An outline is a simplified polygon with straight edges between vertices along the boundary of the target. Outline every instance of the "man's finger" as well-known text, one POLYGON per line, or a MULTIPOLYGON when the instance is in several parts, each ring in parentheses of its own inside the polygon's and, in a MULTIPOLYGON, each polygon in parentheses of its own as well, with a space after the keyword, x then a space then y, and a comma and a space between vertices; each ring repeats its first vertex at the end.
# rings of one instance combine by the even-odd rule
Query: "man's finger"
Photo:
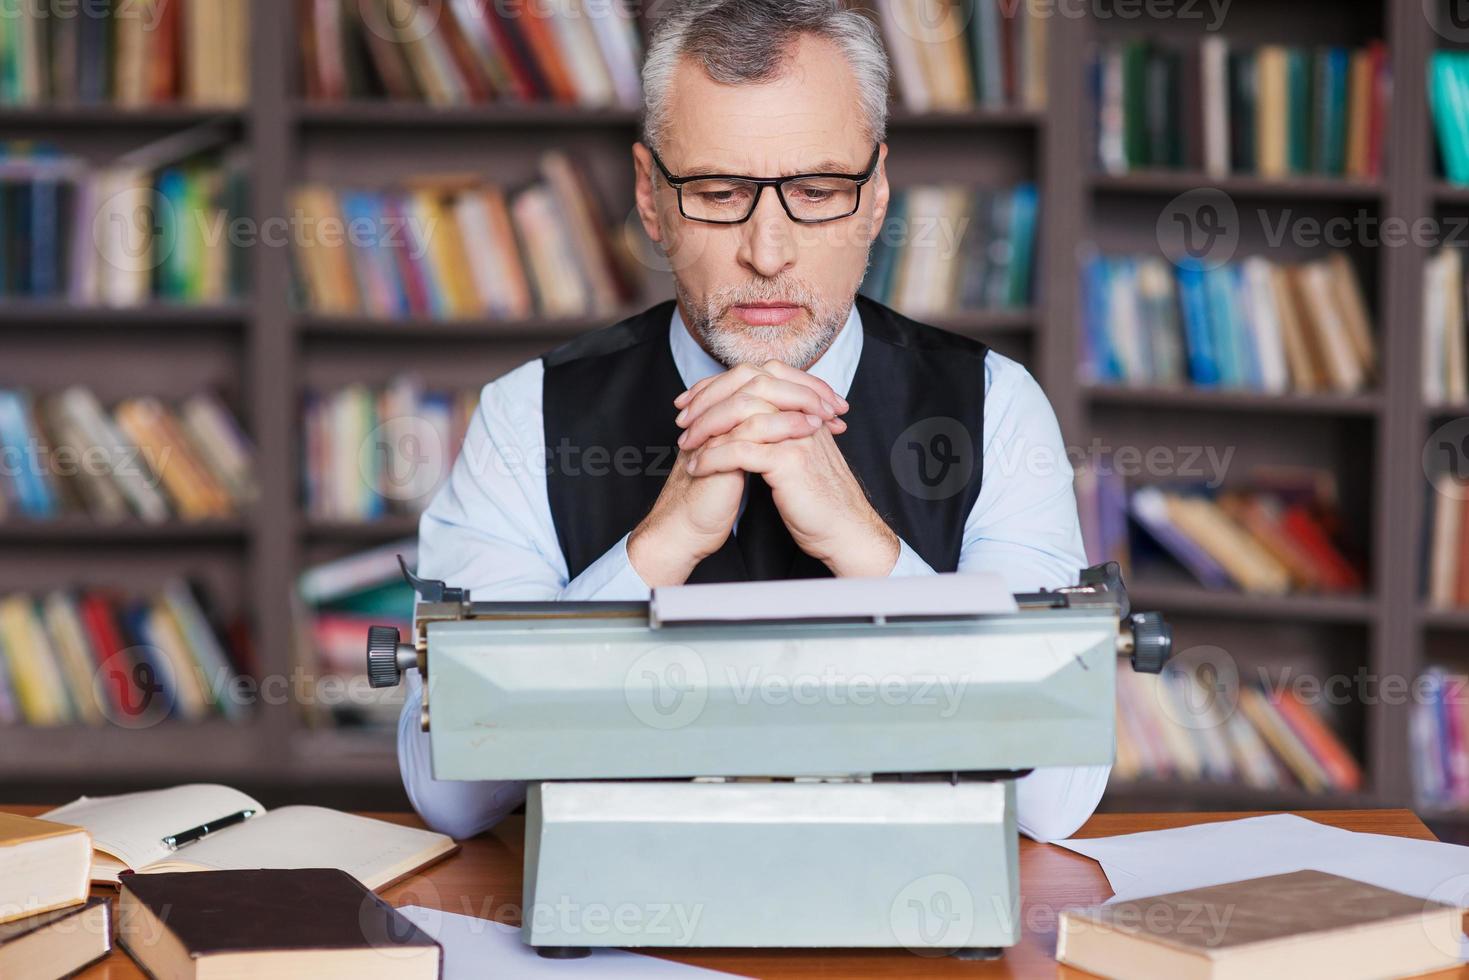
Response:
POLYGON ((808 384, 816 388, 823 398, 836 406, 838 412, 845 413, 850 407, 847 401, 824 381, 809 373, 795 368, 779 360, 771 360, 761 365, 767 374, 785 381, 808 384))
POLYGON ((837 409, 832 403, 821 398, 810 386, 779 380, 765 373, 754 377, 743 386, 730 393, 722 400, 714 400, 716 389, 711 388, 702 393, 681 413, 679 424, 690 429, 708 412, 718 405, 750 398, 758 399, 782 411, 800 411, 819 415, 826 419, 837 417, 837 409))
POLYGON ((778 444, 734 440, 712 447, 706 446, 693 454, 687 464, 689 473, 697 477, 719 473, 739 471, 755 473, 763 473, 773 465, 773 447, 778 444))
POLYGON ((729 391, 738 388, 760 372, 759 368, 749 364, 739 364, 729 370, 704 378, 676 397, 674 401, 675 406, 685 408, 690 400, 716 383, 729 383, 729 391))

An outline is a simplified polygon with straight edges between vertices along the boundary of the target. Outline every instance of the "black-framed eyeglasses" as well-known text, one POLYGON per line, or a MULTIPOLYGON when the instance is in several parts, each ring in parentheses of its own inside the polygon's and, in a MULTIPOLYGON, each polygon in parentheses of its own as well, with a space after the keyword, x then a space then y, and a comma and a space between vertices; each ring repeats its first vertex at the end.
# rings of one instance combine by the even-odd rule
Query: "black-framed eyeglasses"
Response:
POLYGON ((871 179, 877 167, 881 144, 874 148, 870 162, 861 174, 827 173, 800 174, 776 178, 759 178, 742 175, 717 174, 677 177, 668 170, 655 151, 653 159, 666 180, 676 190, 681 215, 691 220, 719 224, 738 224, 750 220, 765 188, 773 186, 786 213, 795 222, 813 224, 842 219, 855 214, 860 207, 862 187, 871 179))

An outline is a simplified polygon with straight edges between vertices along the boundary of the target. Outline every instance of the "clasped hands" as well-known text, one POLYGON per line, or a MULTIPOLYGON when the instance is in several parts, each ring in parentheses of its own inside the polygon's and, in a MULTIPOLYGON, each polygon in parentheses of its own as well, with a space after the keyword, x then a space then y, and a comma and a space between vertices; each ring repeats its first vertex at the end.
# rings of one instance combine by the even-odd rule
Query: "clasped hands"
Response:
POLYGON ((650 587, 683 583, 700 561, 717 551, 731 535, 740 506, 747 474, 757 474, 770 485, 773 500, 796 545, 840 576, 881 576, 890 573, 899 555, 900 541, 873 508, 832 437, 845 431, 848 403, 822 380, 775 360, 759 366, 741 365, 697 383, 674 401, 681 433, 677 461, 649 515, 629 534, 628 560, 650 587))

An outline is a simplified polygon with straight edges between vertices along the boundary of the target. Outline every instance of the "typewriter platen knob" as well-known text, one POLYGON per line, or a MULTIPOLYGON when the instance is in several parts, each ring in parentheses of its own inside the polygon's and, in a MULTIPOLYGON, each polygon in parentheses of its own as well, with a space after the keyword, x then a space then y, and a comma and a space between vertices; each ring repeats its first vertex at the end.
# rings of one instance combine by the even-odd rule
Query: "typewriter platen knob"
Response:
POLYGON ((397 686, 401 682, 404 671, 417 665, 417 652, 413 647, 401 644, 398 629, 385 626, 373 626, 369 628, 367 646, 367 670, 370 686, 374 688, 384 688, 397 686))
POLYGON ((1158 612, 1133 613, 1128 619, 1132 635, 1131 665, 1135 673, 1160 674, 1172 653, 1172 633, 1169 625, 1158 612))

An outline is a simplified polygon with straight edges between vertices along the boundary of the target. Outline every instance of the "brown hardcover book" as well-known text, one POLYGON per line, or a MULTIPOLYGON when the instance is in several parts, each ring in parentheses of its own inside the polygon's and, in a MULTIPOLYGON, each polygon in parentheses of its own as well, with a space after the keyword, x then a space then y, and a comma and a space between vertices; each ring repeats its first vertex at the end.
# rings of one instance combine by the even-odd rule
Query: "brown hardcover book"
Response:
POLYGON ((1062 913, 1056 951, 1058 961, 1106 977, 1126 977, 1130 980, 1251 980, 1261 977, 1330 977, 1336 980, 1401 977, 1457 967, 1462 910, 1320 871, 1306 870, 1062 913))
POLYGON ((118 942, 151 976, 200 980, 218 977, 268 976, 276 980, 433 980, 440 976, 442 957, 439 944, 345 872, 331 869, 247 870, 127 876, 122 883, 118 904, 118 942))
MULTIPOLYGON (((0 811, 0 924, 50 910, 79 904, 86 899, 89 885, 92 844, 91 836, 82 828, 0 811)), ((0 969, 0 976, 19 976, 0 969)))
POLYGON ((103 899, 92 899, 65 908, 37 914, 0 925, 0 977, 34 980, 57 980, 71 975, 107 955, 111 948, 110 903, 103 899))

